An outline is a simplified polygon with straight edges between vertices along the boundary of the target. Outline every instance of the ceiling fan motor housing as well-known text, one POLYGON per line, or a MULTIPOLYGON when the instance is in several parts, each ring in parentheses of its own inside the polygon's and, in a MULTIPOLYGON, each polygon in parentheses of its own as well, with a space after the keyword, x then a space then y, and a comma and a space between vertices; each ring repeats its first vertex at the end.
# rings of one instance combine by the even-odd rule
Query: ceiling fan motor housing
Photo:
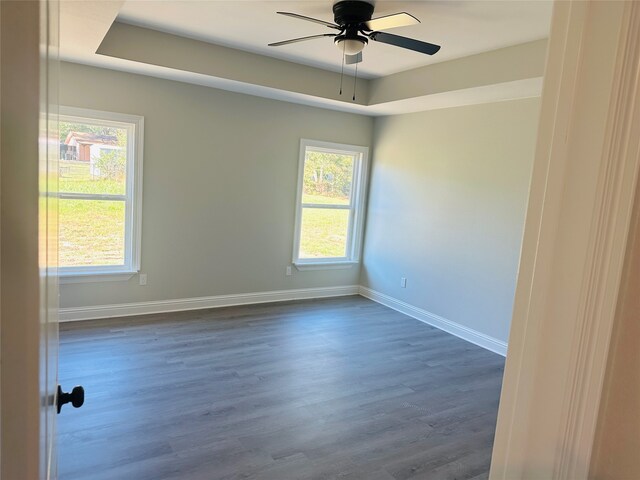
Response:
POLYGON ((333 10, 335 23, 343 27, 355 26, 357 29, 361 24, 370 20, 374 10, 374 6, 368 2, 355 0, 344 0, 333 4, 333 10))
POLYGON ((333 5, 333 10, 335 22, 343 29, 342 33, 335 37, 334 41, 338 47, 343 49, 346 54, 351 55, 357 54, 368 42, 368 38, 359 34, 361 29, 366 28, 363 23, 370 20, 374 10, 374 6, 368 2, 353 0, 343 0, 333 5))

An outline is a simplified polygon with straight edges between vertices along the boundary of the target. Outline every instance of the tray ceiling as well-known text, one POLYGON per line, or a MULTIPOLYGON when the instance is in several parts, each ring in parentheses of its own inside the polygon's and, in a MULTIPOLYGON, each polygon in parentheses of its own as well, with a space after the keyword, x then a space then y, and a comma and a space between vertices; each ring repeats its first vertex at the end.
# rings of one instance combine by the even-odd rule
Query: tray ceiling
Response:
MULTIPOLYGON (((332 1, 142 1, 130 0, 125 2, 117 17, 118 21, 146 27, 221 45, 329 70, 339 71, 341 56, 331 39, 327 38, 280 47, 267 47, 267 43, 303 36, 331 32, 327 27, 278 15, 275 11, 290 11, 333 22, 332 1)), ((393 33, 443 45, 442 49, 433 57, 373 42, 364 49, 364 62, 359 65, 359 74, 367 78, 377 78, 427 65, 548 37, 552 2, 543 0, 525 1, 451 1, 376 1, 374 17, 405 11, 419 18, 422 24, 395 29, 393 33)))

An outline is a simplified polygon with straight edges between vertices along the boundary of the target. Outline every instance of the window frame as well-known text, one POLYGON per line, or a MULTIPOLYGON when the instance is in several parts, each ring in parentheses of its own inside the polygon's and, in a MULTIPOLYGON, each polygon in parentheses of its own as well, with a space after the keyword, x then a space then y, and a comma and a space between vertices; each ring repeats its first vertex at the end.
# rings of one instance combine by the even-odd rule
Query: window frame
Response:
POLYGON ((78 283, 127 280, 140 272, 141 244, 143 148, 144 140, 144 120, 143 116, 60 105, 59 110, 59 122, 66 121, 96 123, 127 129, 127 149, 126 186, 124 195, 102 194, 88 194, 61 192, 57 194, 59 199, 71 199, 120 200, 125 202, 125 260, 123 265, 118 265, 58 267, 60 283, 78 283))
POLYGON ((329 269, 336 268, 349 268, 360 263, 364 225, 365 205, 368 169, 368 158, 369 148, 364 146, 335 143, 302 138, 300 143, 298 171, 292 264, 299 270, 329 269), (350 205, 303 204, 304 171, 307 149, 354 156, 354 169, 352 182, 350 205), (310 258, 300 258, 299 254, 301 238, 302 215, 304 208, 344 209, 350 211, 347 236, 346 255, 342 257, 310 258))

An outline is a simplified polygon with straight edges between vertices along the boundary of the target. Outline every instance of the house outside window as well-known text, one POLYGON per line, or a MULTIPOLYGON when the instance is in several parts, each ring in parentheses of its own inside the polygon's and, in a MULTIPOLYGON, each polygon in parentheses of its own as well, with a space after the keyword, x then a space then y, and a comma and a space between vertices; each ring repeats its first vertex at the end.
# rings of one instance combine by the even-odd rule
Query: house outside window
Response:
POLYGON ((129 278, 140 269, 140 258, 143 134, 143 117, 139 116, 60 106, 59 122, 60 159, 59 166, 59 272, 62 282, 116 280, 129 278))
POLYGON ((368 162, 368 148, 364 147, 302 139, 300 149, 293 262, 299 270, 309 269, 349 267, 360 262, 364 211, 365 188, 368 162))

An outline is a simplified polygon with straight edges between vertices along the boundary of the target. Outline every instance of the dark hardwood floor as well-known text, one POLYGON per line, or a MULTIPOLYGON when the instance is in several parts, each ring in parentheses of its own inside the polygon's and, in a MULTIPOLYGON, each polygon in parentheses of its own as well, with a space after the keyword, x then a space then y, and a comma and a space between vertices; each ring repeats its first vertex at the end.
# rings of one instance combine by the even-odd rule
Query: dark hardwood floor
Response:
POLYGON ((345 480, 480 479, 488 476, 504 358, 358 296, 331 299, 260 305, 62 324, 60 335, 60 382, 67 390, 79 383, 86 388, 86 404, 79 410, 66 405, 58 419, 60 480, 187 480, 258 479, 265 480, 340 479, 345 480))

